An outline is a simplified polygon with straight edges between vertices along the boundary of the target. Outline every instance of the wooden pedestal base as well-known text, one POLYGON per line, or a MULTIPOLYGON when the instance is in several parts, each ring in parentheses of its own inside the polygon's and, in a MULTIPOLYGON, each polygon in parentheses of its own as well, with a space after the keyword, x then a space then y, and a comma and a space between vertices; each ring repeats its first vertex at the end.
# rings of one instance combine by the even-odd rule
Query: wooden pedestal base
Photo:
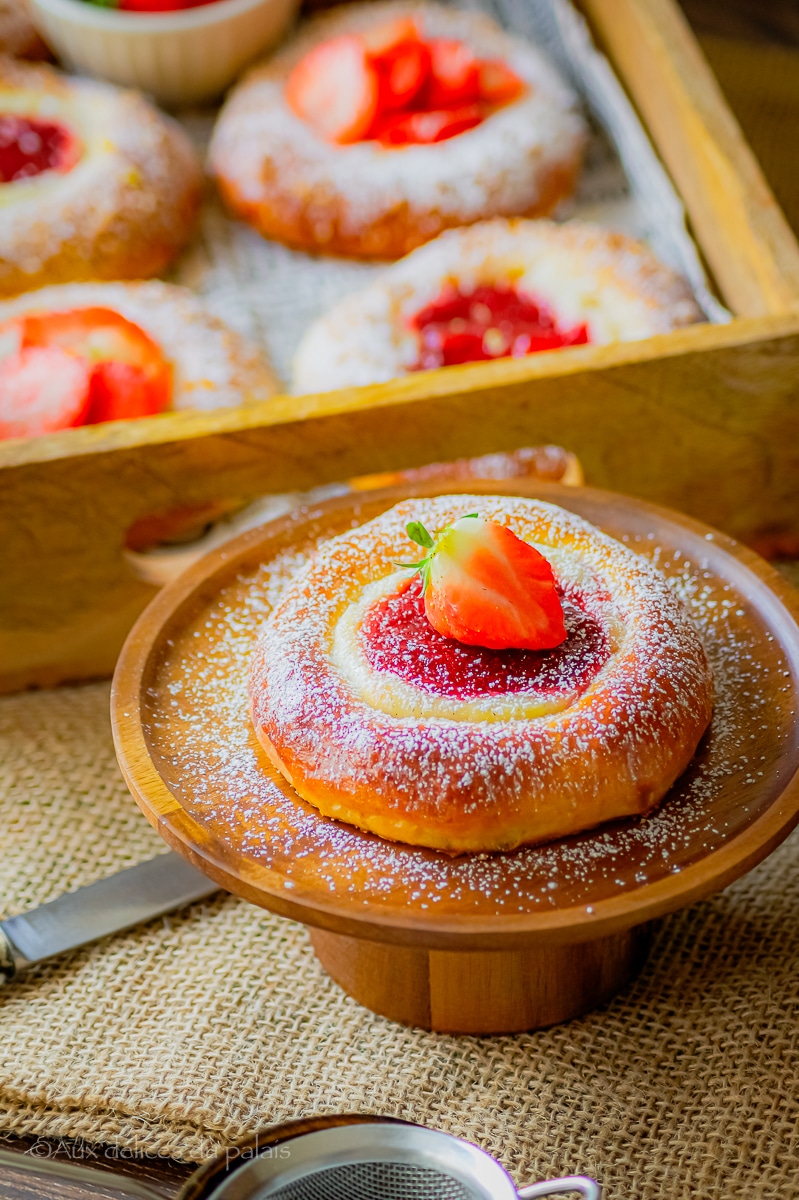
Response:
POLYGON ((314 949, 325 971, 351 996, 371 1010, 400 1023, 441 1032, 487 1034, 519 1032, 563 1022, 602 1004, 633 978, 645 960, 650 938, 650 926, 641 926, 592 941, 565 945, 547 945, 509 951, 442 951, 357 939, 313 928, 309 931, 314 949))

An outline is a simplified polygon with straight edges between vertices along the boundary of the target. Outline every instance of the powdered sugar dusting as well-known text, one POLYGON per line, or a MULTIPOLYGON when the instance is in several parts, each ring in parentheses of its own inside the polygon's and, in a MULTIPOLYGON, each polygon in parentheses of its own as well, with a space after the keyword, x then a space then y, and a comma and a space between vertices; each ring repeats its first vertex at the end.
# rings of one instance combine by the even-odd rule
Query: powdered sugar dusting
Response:
POLYGON ((790 736, 795 688, 784 654, 775 652, 774 635, 726 574, 717 550, 688 562, 673 544, 656 544, 644 535, 631 540, 632 549, 656 563, 685 602, 700 630, 713 670, 716 694, 712 726, 691 765, 656 812, 544 846, 504 853, 451 856, 387 842, 320 816, 309 804, 287 797, 274 780, 253 735, 247 711, 247 680, 250 658, 264 620, 304 556, 292 553, 235 579, 166 652, 145 715, 150 748, 169 787, 185 807, 210 833, 256 863, 277 869, 297 892, 346 897, 370 912, 393 910, 397 904, 421 917, 514 915, 575 905, 590 906, 624 888, 639 887, 680 870, 720 846, 759 816, 782 788, 780 760, 790 736))

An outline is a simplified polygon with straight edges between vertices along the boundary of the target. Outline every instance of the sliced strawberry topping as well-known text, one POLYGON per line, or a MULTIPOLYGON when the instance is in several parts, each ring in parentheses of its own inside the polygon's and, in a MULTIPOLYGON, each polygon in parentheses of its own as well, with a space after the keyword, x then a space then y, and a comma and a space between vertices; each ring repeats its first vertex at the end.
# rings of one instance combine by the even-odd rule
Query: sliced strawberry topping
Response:
MULTIPOLYGON (((171 368, 156 344, 143 330, 114 311, 98 307, 79 310, 26 315, 0 326, 0 354, 5 354, 0 375, 0 396, 13 382, 14 396, 25 395, 27 407, 52 409, 53 415, 47 429, 149 415, 163 411, 170 405, 172 385, 171 368), (71 383, 69 393, 76 406, 74 415, 59 389, 61 375, 71 383), (77 403, 77 374, 84 380, 81 403, 77 403), (35 401, 36 387, 41 391, 41 401, 35 401)), ((30 433, 13 436, 31 436, 38 431, 30 421, 30 433)))
POLYGON ((381 144, 387 146, 396 146, 414 144, 432 144, 444 141, 480 124, 484 118, 480 109, 476 104, 450 110, 415 112, 388 118, 377 126, 377 137, 381 144))
POLYGON ((170 374, 158 365, 141 366, 119 361, 99 362, 92 373, 88 423, 98 423, 120 419, 129 419, 158 414, 169 406, 171 387, 170 374))
POLYGON ((162 365, 164 360, 159 347, 142 329, 115 311, 100 306, 73 310, 27 315, 21 319, 24 345, 60 345, 86 358, 92 363, 111 361, 123 362, 141 366, 162 365))
POLYGON ((410 18, 401 18, 388 24, 366 32, 362 37, 371 64, 377 72, 379 87, 377 115, 408 107, 414 101, 428 77, 430 69, 430 50, 421 38, 415 22, 410 18))
POLYGON ((207 5, 217 0, 101 0, 103 6, 114 8, 124 11, 146 13, 179 11, 207 5))
POLYGON ((355 142, 365 137, 373 123, 378 107, 379 85, 378 75, 361 40, 351 35, 342 35, 320 45, 308 53, 293 69, 286 87, 286 98, 291 108, 330 141, 342 144, 355 142))
POLYGON ((342 144, 374 139, 387 147, 437 143, 476 127, 498 107, 513 102, 525 89, 518 76, 500 60, 481 60, 462 42, 442 39, 424 40, 414 19, 404 16, 356 35, 341 35, 312 49, 293 69, 286 86, 286 99, 292 109, 331 142, 342 144))
POLYGON ((110 7, 118 7, 121 11, 139 12, 143 13, 179 11, 212 2, 214 0, 119 0, 116 4, 111 0, 110 7))
POLYGON ((521 79, 501 60, 480 60, 478 65, 479 75, 479 91, 481 99, 491 104, 502 105, 509 103, 518 98, 524 90, 525 86, 521 79))
POLYGON ((425 44, 418 40, 406 44, 395 52, 379 61, 377 65, 380 80, 379 111, 383 112, 403 109, 412 104, 422 88, 429 73, 429 52, 425 44))
POLYGON ((508 287, 482 285, 467 293, 448 283, 437 299, 417 313, 410 322, 420 337, 420 355, 416 370, 510 356, 521 357, 534 352, 588 343, 589 335, 585 323, 563 330, 546 304, 508 287))
POLYGON ((471 514, 454 522, 434 539, 419 522, 408 524, 407 535, 430 551, 416 567, 421 573, 426 617, 435 630, 462 643, 500 650, 512 648, 538 650, 556 647, 567 638, 563 612, 551 566, 539 552, 506 527, 471 514))
POLYGON ((144 12, 166 12, 179 10, 188 6, 180 0, 120 0, 117 6, 121 11, 144 12))
POLYGON ((378 61, 382 58, 387 58, 410 43, 418 43, 421 39, 417 23, 410 17, 400 17, 369 29, 358 35, 372 61, 378 61))
POLYGON ((89 406, 90 368, 85 361, 59 347, 24 347, 0 362, 0 438, 31 437, 79 425, 84 421, 89 406))
POLYGON ((79 140, 66 126, 58 122, 6 113, 0 115, 0 183, 9 183, 31 178, 50 170, 66 173, 76 164, 80 156, 81 148, 79 140))
POLYGON ((425 94, 425 107, 429 109, 444 109, 474 103, 480 100, 480 74, 478 61, 469 48, 460 42, 440 39, 433 39, 428 42, 431 58, 431 72, 425 94))

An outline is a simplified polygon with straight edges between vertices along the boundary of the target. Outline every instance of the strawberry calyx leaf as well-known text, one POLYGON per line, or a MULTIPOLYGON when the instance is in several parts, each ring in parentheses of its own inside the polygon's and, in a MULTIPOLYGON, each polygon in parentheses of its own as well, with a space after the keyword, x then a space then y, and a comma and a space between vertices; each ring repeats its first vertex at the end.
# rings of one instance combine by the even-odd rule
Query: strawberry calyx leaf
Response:
POLYGON ((425 548, 430 549, 434 548, 434 539, 420 521, 412 521, 406 525, 406 532, 411 540, 425 548))
MULTIPOLYGON (((393 565, 403 568, 410 569, 419 574, 422 582, 422 596, 427 591, 430 577, 430 568, 441 540, 452 528, 452 523, 432 536, 421 521, 411 521, 406 526, 406 533, 410 539, 430 552, 417 562, 412 563, 398 562, 393 565)), ((479 513, 470 513, 459 519, 478 518, 479 513)))

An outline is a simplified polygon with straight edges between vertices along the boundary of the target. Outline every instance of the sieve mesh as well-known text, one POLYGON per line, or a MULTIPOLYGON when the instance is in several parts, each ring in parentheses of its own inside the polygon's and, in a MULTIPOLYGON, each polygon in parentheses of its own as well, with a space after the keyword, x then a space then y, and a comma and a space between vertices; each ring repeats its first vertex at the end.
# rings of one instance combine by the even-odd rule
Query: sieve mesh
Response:
POLYGON ((441 1171, 406 1163, 367 1162, 340 1165, 320 1170, 266 1194, 270 1200, 475 1200, 476 1193, 441 1171))

